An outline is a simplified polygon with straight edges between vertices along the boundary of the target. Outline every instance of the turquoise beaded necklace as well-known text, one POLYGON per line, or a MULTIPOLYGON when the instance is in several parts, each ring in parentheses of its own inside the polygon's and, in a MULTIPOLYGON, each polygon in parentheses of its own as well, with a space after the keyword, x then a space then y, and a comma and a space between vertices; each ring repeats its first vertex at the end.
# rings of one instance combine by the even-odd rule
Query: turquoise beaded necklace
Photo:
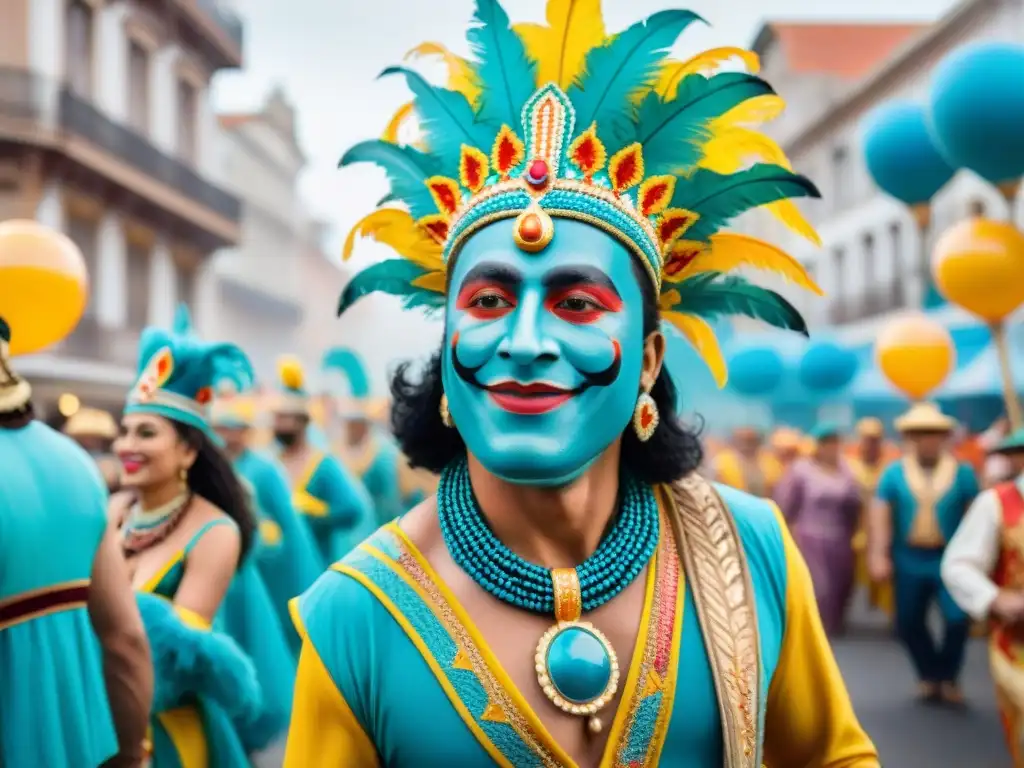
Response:
POLYGON ((619 674, 617 657, 607 638, 588 622, 580 620, 581 615, 607 603, 637 578, 654 554, 659 539, 659 510, 652 489, 627 474, 622 476, 619 514, 595 553, 576 568, 550 570, 526 561, 502 544, 486 524, 472 490, 467 461, 461 458, 444 469, 437 494, 440 525, 444 541, 455 563, 491 595, 518 608, 541 614, 554 614, 557 622, 540 638, 535 655, 536 670, 542 690, 553 703, 567 713, 588 717, 589 730, 597 734, 603 726, 596 713, 609 702, 617 690, 619 674))

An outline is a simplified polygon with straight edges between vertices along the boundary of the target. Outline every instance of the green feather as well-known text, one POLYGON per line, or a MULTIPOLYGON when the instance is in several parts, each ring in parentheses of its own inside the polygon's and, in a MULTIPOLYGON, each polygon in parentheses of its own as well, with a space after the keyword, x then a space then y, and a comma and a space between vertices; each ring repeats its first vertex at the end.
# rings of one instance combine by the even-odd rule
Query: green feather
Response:
POLYGON ((654 90, 648 94, 638 108, 637 139, 643 146, 644 165, 648 175, 676 173, 694 167, 701 158, 700 146, 708 137, 707 124, 748 99, 775 92, 766 82, 755 76, 745 73, 727 72, 708 78, 698 74, 692 74, 683 79, 673 100, 665 103, 654 90))
POLYGON ((686 233, 686 239, 703 242, 737 216, 749 210, 784 199, 803 197, 821 197, 811 180, 775 165, 757 164, 746 170, 733 174, 723 175, 701 168, 678 183, 672 202, 672 207, 680 207, 697 213, 701 216, 686 233))
POLYGON ((423 307, 429 310, 443 308, 444 296, 411 284, 428 271, 406 259, 390 259, 370 266, 356 274, 344 288, 339 303, 337 312, 339 316, 353 306, 359 299, 374 293, 383 293, 403 298, 404 308, 423 307))
POLYGON ((461 145, 465 145, 486 150, 490 148, 500 126, 491 127, 477 122, 472 108, 467 99, 460 93, 431 85, 420 74, 403 67, 390 67, 381 72, 381 77, 397 74, 403 75, 408 86, 415 96, 416 111, 431 154, 435 155, 442 168, 458 168, 461 145))
POLYGON ((178 335, 185 336, 192 335, 194 331, 189 308, 185 302, 181 302, 177 306, 172 327, 173 332, 178 335))
POLYGON ((787 300, 776 292, 752 284, 742 277, 716 272, 706 272, 670 286, 680 293, 680 300, 672 307, 673 311, 699 316, 709 321, 728 316, 744 316, 756 319, 778 328, 808 335, 806 323, 798 310, 787 300))
POLYGON ((474 22, 467 35, 472 52, 479 63, 475 67, 479 80, 488 85, 478 106, 478 120, 498 126, 505 124, 516 127, 520 124, 522 107, 535 92, 536 65, 528 56, 522 40, 511 28, 508 15, 496 0, 477 0, 474 22))
POLYGON ((425 183, 426 179, 439 173, 439 164, 435 158, 409 146, 401 146, 380 140, 367 140, 352 147, 340 158, 339 167, 360 163, 372 163, 385 170, 392 190, 378 205, 397 200, 406 204, 414 219, 436 212, 436 206, 425 183))
POLYGON ((343 347, 335 347, 326 351, 323 357, 321 367, 325 370, 336 370, 343 374, 348 381, 350 393, 353 397, 360 398, 367 397, 370 392, 369 378, 360 356, 353 350, 343 347))
POLYGON ((634 120, 635 110, 631 100, 638 91, 651 86, 657 79, 660 65, 679 36, 692 22, 702 20, 696 13, 680 10, 668 10, 653 14, 647 20, 636 23, 604 45, 587 53, 584 72, 579 82, 571 87, 568 94, 575 107, 577 128, 584 130, 596 121, 601 133, 613 150, 630 143, 635 132, 634 120))

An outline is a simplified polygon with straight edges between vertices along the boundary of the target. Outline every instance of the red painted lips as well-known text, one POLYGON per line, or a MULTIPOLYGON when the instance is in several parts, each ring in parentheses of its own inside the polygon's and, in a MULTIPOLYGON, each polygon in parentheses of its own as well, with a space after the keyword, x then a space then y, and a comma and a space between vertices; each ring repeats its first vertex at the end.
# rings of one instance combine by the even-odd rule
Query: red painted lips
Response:
POLYGON ((502 409, 518 415, 537 415, 549 412, 566 402, 575 394, 571 391, 544 383, 523 384, 516 382, 504 382, 485 387, 493 401, 502 409))

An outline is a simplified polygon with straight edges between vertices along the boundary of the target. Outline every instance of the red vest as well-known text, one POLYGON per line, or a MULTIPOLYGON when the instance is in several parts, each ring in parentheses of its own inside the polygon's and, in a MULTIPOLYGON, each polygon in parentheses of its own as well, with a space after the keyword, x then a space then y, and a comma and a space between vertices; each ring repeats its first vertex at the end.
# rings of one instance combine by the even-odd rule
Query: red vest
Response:
MULTIPOLYGON (((1001 538, 1000 553, 993 580, 998 587, 1024 591, 1024 498, 1015 482, 1005 482, 994 487, 1001 509, 1001 538)), ((992 640, 997 648, 1013 661, 1024 661, 1024 633, 1017 627, 1012 632, 993 621, 992 640)))

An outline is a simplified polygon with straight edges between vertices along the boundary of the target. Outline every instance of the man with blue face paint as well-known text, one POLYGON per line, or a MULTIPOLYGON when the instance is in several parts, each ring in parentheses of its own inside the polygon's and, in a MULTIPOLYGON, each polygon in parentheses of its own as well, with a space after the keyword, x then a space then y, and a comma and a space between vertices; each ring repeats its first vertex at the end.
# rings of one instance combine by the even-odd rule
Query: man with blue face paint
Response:
POLYGON ((813 291, 814 283, 794 260, 766 243, 721 231, 731 217, 763 204, 810 233, 788 198, 817 194, 811 182, 777 165, 753 165, 736 130, 777 112, 781 103, 764 81, 743 72, 704 75, 710 58, 671 63, 664 55, 695 14, 664 11, 614 36, 606 36, 598 13, 551 0, 547 26, 512 27, 496 0, 479 0, 470 36, 475 61, 459 62, 452 90, 433 87, 412 71, 397 68, 412 89, 426 149, 373 140, 351 148, 341 163, 374 162, 386 169, 392 188, 387 204, 356 226, 402 254, 358 273, 344 290, 340 311, 377 290, 403 297, 405 305, 445 312, 443 344, 420 378, 401 365, 392 382, 392 427, 411 463, 442 475, 436 494, 356 547, 292 605, 303 643, 285 766, 587 766, 728 768, 878 768, 877 754, 854 715, 818 616, 807 569, 771 503, 700 479, 701 443, 674 415, 675 388, 663 365, 665 320, 692 342, 723 382, 725 365, 707 319, 737 313, 806 333, 798 312, 777 294, 725 273, 743 263, 776 270, 813 291))

